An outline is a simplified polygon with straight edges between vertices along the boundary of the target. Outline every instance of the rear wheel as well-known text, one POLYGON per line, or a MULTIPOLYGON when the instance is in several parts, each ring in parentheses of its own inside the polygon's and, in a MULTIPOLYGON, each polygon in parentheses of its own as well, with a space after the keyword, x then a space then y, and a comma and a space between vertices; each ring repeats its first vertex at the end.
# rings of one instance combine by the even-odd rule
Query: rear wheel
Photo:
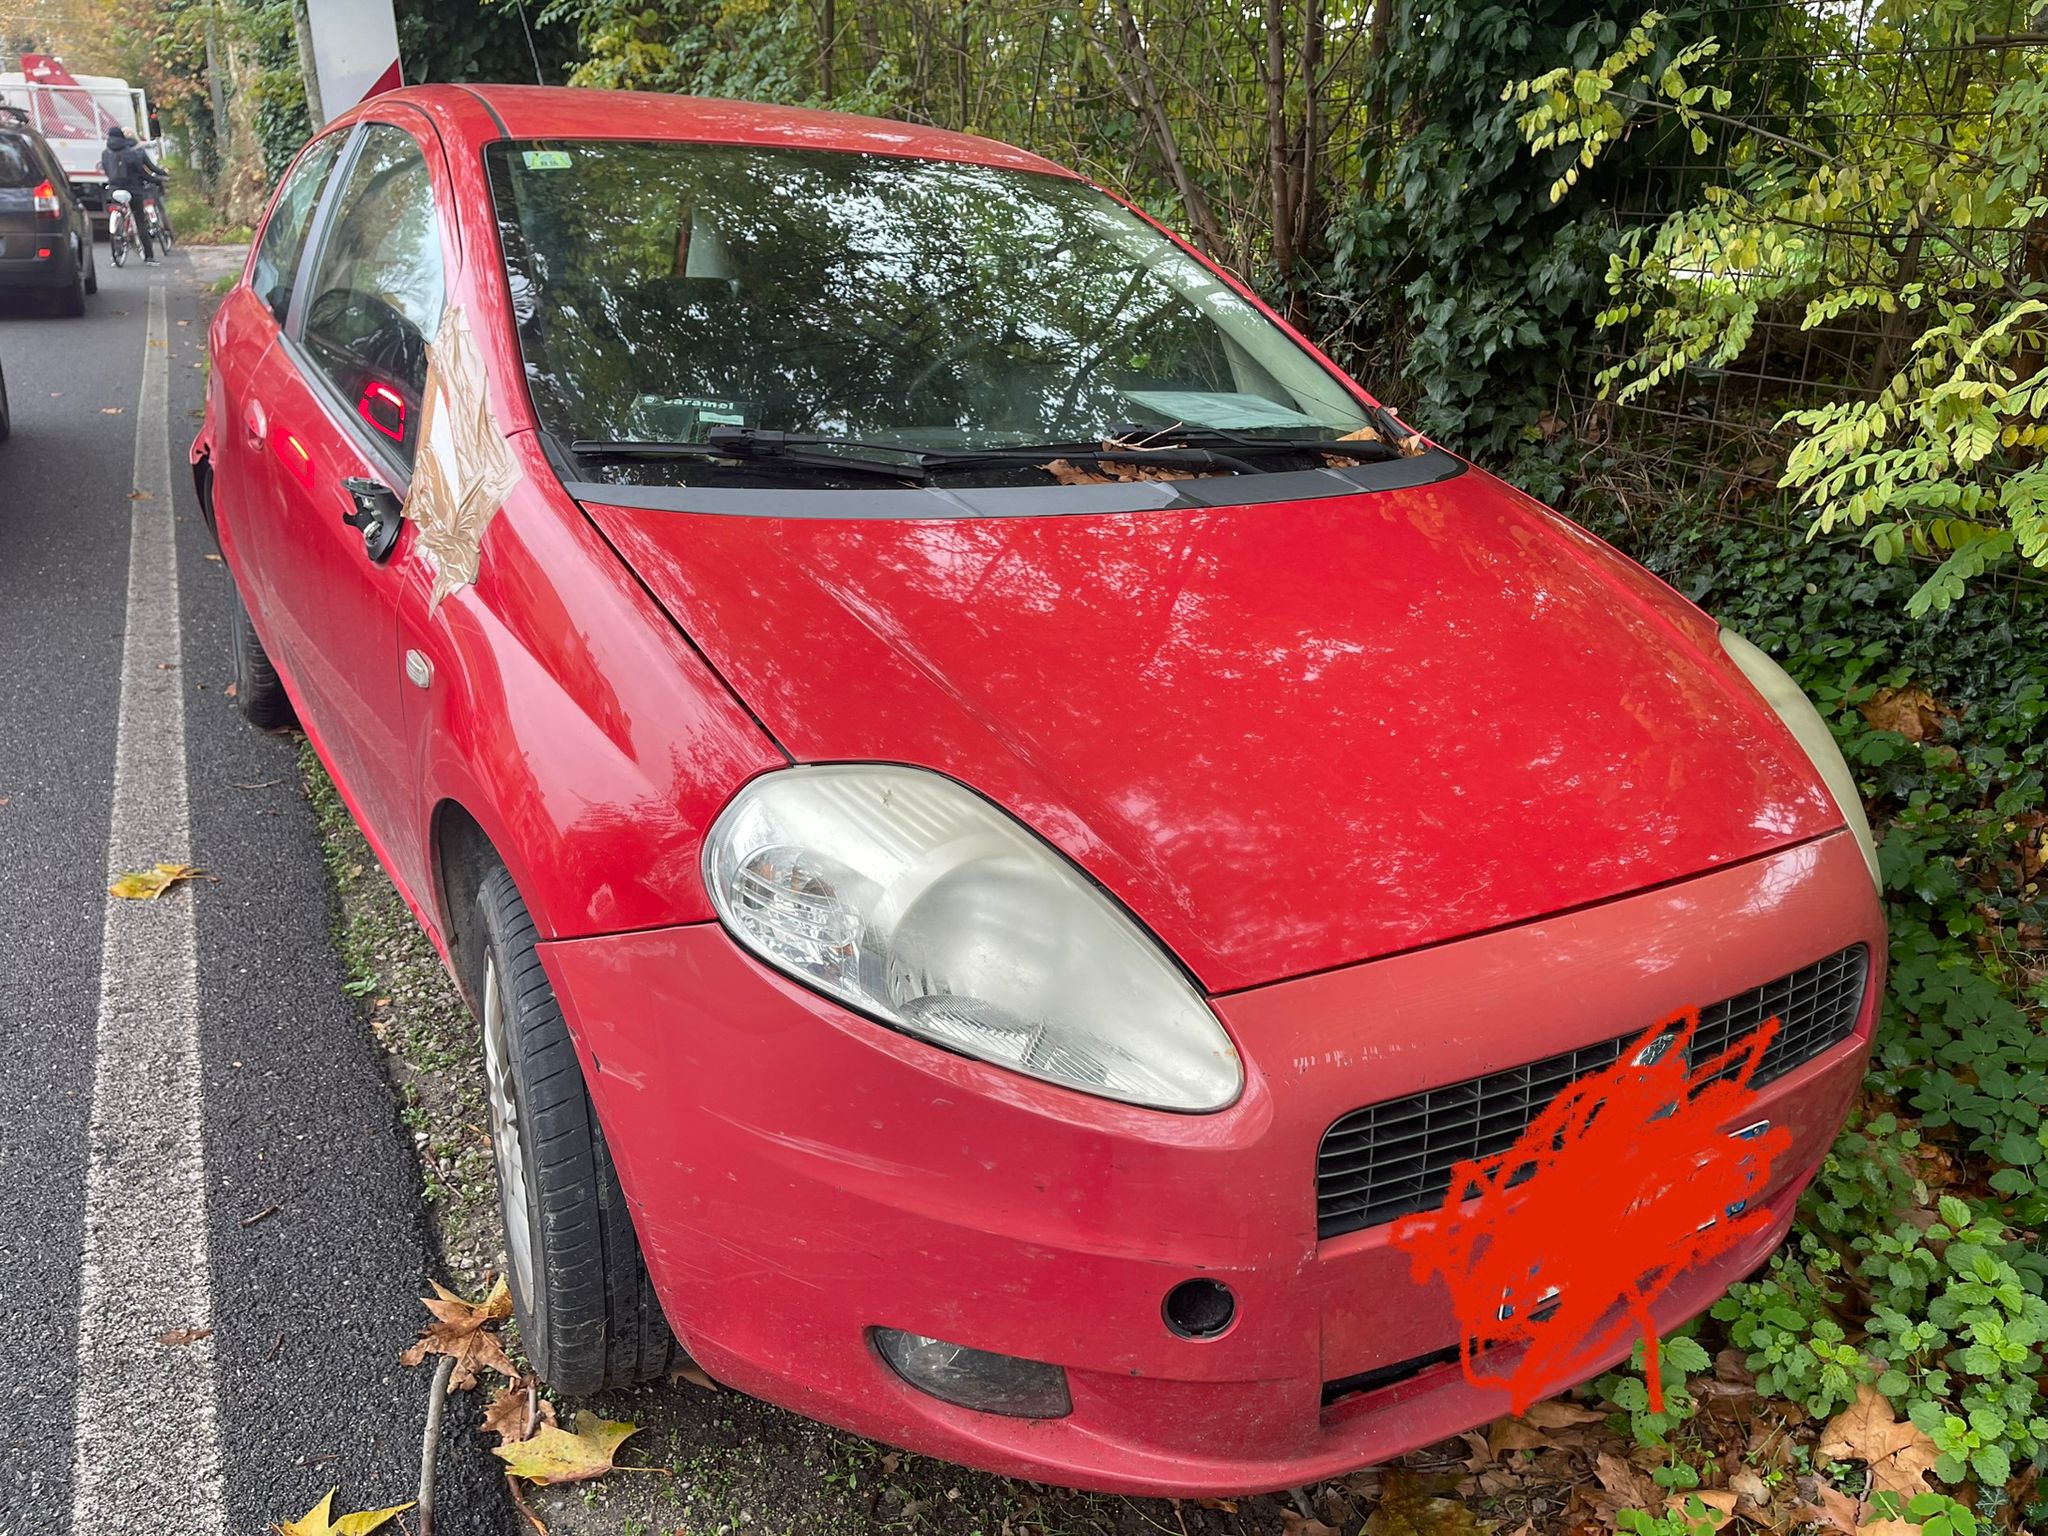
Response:
POLYGON ((117 269, 124 265, 128 245, 125 221, 118 212, 109 216, 109 238, 110 258, 117 269))
POLYGON ((11 412, 7 396, 4 372, 0 372, 0 443, 4 443, 11 434, 11 412))
POLYGON ((69 284, 57 293, 57 309, 60 315, 74 318, 83 316, 86 311, 86 264, 84 256, 74 247, 72 251, 73 271, 69 284))
POLYGON ((236 704, 246 720, 261 729, 273 730, 291 726, 296 719, 292 704, 254 628, 238 589, 233 592, 232 639, 236 704))
POLYGON ((505 1221, 508 1276, 523 1347, 543 1379, 564 1392, 587 1393, 653 1379, 669 1371, 678 1349, 651 1285, 619 1182, 559 1007, 537 953, 538 932, 509 874, 500 865, 483 876, 476 900, 484 943, 474 994, 480 1007, 492 1136, 505 1221))

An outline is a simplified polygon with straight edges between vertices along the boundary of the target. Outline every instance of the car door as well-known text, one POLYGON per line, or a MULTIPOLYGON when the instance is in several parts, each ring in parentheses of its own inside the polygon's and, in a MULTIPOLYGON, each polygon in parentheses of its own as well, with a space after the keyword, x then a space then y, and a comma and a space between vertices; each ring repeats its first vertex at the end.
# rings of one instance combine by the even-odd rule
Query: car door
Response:
POLYGON ((254 391, 268 413, 269 465, 281 507, 279 557, 266 572, 277 614, 266 636, 298 683, 302 722, 315 734, 361 822, 386 858, 410 865, 409 837, 413 805, 410 755, 404 749, 403 677, 397 652, 397 605, 417 562, 415 529, 408 522, 387 559, 373 559, 361 530, 343 521, 358 505, 345 484, 367 481, 385 488, 394 507, 409 489, 427 370, 427 346, 439 324, 456 253, 435 192, 446 176, 432 133, 381 119, 360 125, 323 204, 279 343, 259 364, 254 391))
POLYGON ((292 445, 268 432, 268 409, 257 386, 258 368, 275 345, 290 306, 307 240, 322 193, 350 133, 344 129, 315 142, 302 153, 283 181, 253 252, 246 282, 232 290, 212 321, 210 356, 213 364, 211 413, 214 426, 211 461, 213 505, 229 510, 221 520, 223 544, 234 561, 242 590, 262 634, 274 632, 268 576, 282 557, 281 541, 285 510, 269 459, 279 451, 297 457, 292 445))

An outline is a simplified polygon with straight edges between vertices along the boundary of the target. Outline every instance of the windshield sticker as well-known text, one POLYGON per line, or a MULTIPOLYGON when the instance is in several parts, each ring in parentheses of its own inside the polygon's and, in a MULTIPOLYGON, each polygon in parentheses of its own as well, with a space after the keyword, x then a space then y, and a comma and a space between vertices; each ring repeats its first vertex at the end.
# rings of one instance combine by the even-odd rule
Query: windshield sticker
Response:
POLYGON ((522 158, 526 169, 533 171, 570 169, 572 161, 570 153, 565 150, 525 150, 522 158))
POLYGON ((484 531, 522 475, 489 408, 488 377, 461 305, 450 305, 430 346, 419 439, 421 451, 403 513, 420 527, 419 547, 435 570, 428 608, 430 615, 449 594, 476 581, 484 531))

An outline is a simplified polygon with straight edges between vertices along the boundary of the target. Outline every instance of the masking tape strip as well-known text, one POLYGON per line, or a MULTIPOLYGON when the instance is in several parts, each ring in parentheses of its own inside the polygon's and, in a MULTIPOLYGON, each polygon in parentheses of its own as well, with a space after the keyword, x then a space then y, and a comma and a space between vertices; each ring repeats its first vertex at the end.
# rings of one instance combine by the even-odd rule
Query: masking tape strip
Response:
POLYGON ((448 307, 429 349, 417 461, 404 512, 419 528, 418 546, 435 571, 428 609, 430 615, 449 594, 476 581, 481 543, 487 526, 522 477, 490 409, 488 377, 461 304, 448 307))

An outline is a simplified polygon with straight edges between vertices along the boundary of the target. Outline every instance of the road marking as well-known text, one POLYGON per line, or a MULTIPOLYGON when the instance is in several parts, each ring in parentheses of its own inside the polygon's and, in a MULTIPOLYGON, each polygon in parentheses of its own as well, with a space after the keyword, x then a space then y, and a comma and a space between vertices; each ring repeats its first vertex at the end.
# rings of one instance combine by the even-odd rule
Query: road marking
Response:
MULTIPOLYGON (((85 1193, 71 1531, 77 1536, 124 1530, 177 1531, 182 1536, 220 1536, 225 1525, 212 1339, 168 1347, 157 1338, 170 1330, 211 1328, 198 1036, 198 982, 192 887, 149 903, 107 899, 85 1193)), ((178 589, 168 433, 165 289, 151 284, 134 459, 130 557, 108 857, 109 879, 124 871, 190 859, 178 589)))

